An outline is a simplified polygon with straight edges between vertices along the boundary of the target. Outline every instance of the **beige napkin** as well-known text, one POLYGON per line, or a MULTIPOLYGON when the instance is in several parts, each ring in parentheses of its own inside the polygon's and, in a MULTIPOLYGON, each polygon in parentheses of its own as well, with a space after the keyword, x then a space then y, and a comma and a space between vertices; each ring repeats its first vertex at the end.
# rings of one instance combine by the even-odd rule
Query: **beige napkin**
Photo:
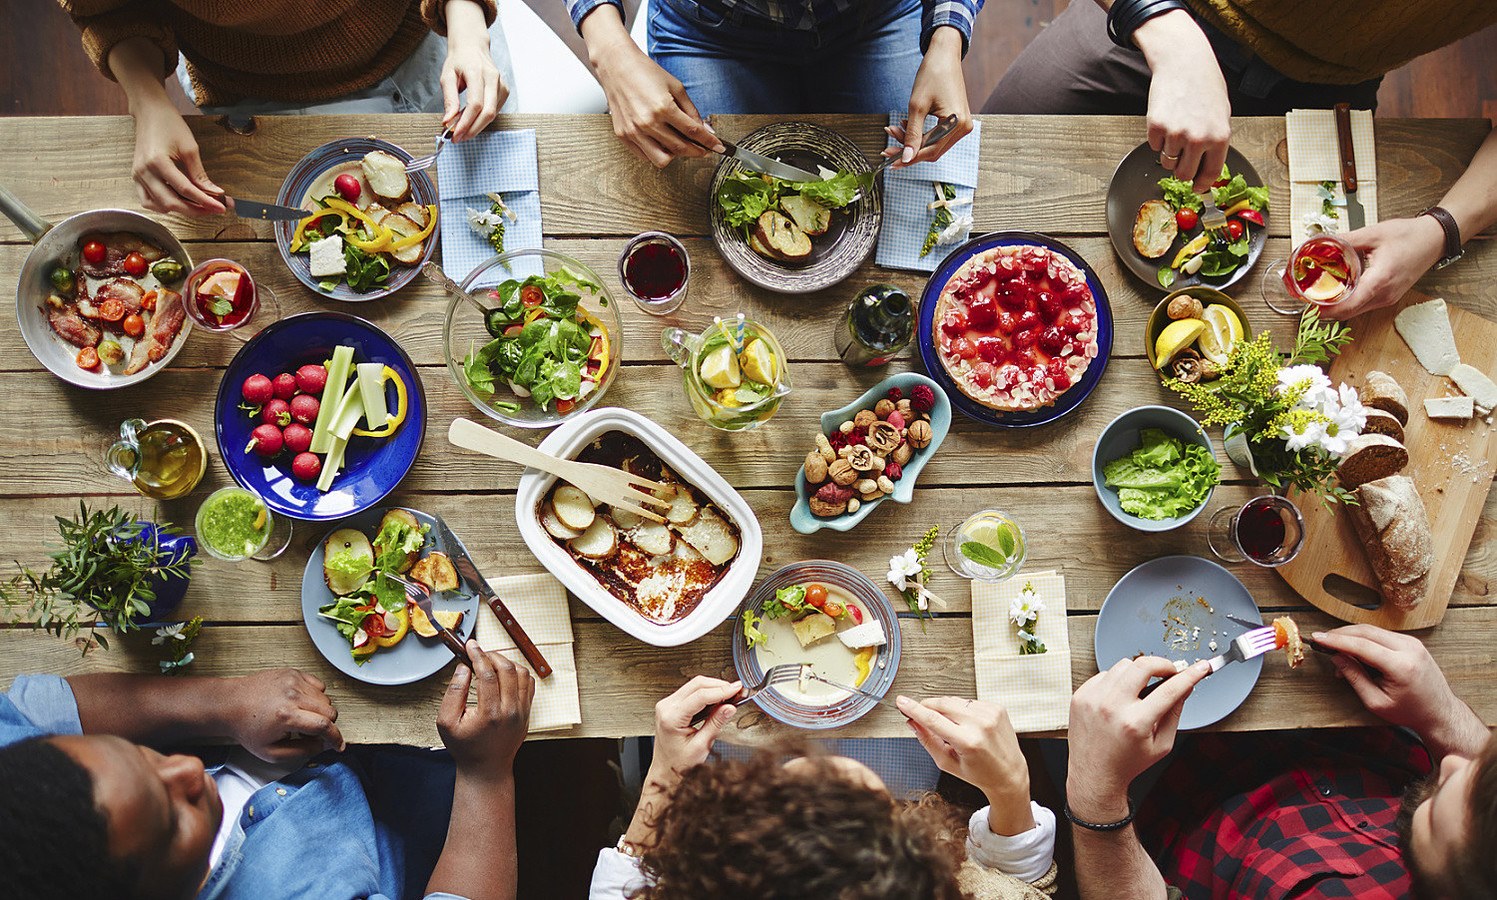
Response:
MULTIPOLYGON (((539 574, 486 579, 551 666, 552 674, 544 679, 538 679, 528 727, 531 732, 566 728, 581 722, 578 682, 574 652, 574 640, 566 591, 551 575, 539 574)), ((474 636, 485 651, 498 651, 517 664, 527 665, 521 653, 487 604, 480 604, 474 636)))
POLYGON ((977 699, 999 702, 1006 708, 1017 733, 1066 729, 1072 688, 1071 665, 1064 578, 1056 572, 1021 573, 1001 583, 972 581, 972 613, 977 699), (1015 625, 1009 620, 1010 604, 1028 583, 1032 585, 1045 607, 1031 628, 1048 649, 1044 654, 1021 655, 1015 625))
MULTIPOLYGON (((1323 198, 1317 190, 1321 182, 1334 181, 1334 202, 1341 214, 1336 232, 1349 231, 1344 212, 1345 194, 1341 180, 1339 146, 1334 110, 1290 110, 1286 117, 1290 195, 1291 236, 1296 246, 1310 236, 1309 222, 1322 211, 1323 198)), ((1359 185, 1358 196, 1364 208, 1367 225, 1379 221, 1376 161, 1372 112, 1354 109, 1351 113, 1352 138, 1359 185)))

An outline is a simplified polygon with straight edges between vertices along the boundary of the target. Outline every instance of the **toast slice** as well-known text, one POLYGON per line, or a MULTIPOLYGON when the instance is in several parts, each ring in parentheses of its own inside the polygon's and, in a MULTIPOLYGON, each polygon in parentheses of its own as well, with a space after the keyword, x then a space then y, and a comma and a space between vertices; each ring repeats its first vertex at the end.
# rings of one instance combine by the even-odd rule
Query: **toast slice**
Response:
POLYGON ((1384 434, 1364 433, 1350 440, 1348 450, 1338 466, 1337 473, 1340 485, 1348 489, 1353 489, 1372 481, 1386 478, 1397 474, 1408 464, 1409 453, 1402 443, 1384 434))
POLYGON ((761 215, 757 221, 754 235, 772 258, 787 262, 802 262, 810 257, 812 249, 811 239, 787 216, 778 210, 770 210, 761 215))
POLYGON ((1145 201, 1139 208, 1132 230, 1132 242, 1136 251, 1145 258, 1154 259, 1162 257, 1168 252, 1178 233, 1174 212, 1168 203, 1159 199, 1145 201))

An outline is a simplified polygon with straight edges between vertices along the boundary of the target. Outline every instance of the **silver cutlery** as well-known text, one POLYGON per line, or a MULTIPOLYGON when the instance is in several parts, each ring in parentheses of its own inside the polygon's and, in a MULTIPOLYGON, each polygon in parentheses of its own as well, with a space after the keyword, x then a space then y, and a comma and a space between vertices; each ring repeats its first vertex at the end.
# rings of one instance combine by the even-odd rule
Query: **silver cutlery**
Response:
POLYGON ((896 703, 887 700, 867 690, 841 683, 821 675, 813 671, 808 671, 805 677, 835 688, 872 699, 878 704, 894 710, 904 716, 904 714, 898 707, 896 703))
POLYGON ((308 210, 241 198, 234 198, 225 194, 220 196, 226 205, 230 205, 233 213, 240 218, 274 221, 299 221, 313 214, 308 210))
MULTIPOLYGON (((740 705, 773 685, 786 684, 800 680, 804 664, 787 663, 774 666, 762 673, 760 680, 743 688, 733 697, 722 702, 740 705)), ((710 705, 697 712, 689 722, 693 726, 701 724, 723 704, 719 703, 710 705)))
MULTIPOLYGON (((1312 638, 1305 638, 1305 643, 1313 650, 1324 655, 1336 655, 1340 652, 1312 638)), ((1253 629, 1261 628, 1261 623, 1253 622, 1230 614, 1226 617, 1234 623, 1253 629)))
MULTIPOLYGON (((766 155, 747 150, 726 139, 718 138, 725 149, 721 155, 736 160, 750 170, 791 182, 821 181, 821 176, 803 169, 778 161, 766 155)), ((700 148, 709 152, 716 152, 710 147, 682 134, 685 140, 700 148)))
MULTIPOLYGON (((1271 626, 1260 626, 1242 634, 1233 639, 1226 652, 1209 659, 1210 670, 1207 674, 1214 674, 1228 664, 1245 661, 1261 656, 1274 649, 1277 642, 1275 629, 1271 626)), ((1140 698, 1147 697, 1168 679, 1161 679, 1148 685, 1140 694, 1140 698)))
POLYGON ((408 174, 427 169, 435 165, 437 159, 447 144, 451 142, 452 134, 451 129, 445 129, 436 139, 434 152, 424 156, 415 158, 405 164, 404 171, 408 174))
POLYGON ((386 576, 402 585, 408 598, 422 610, 438 633, 439 637, 459 661, 471 669, 472 664, 463 641, 439 621, 434 613, 430 589, 393 572, 385 572, 386 576))

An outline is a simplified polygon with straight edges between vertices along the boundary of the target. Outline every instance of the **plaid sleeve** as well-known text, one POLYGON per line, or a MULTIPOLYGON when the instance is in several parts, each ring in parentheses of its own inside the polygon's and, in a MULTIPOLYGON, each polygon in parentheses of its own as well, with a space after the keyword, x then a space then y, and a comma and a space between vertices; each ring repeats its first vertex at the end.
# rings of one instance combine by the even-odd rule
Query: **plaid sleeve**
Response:
POLYGON ((625 19, 625 12, 621 0, 564 0, 570 17, 574 25, 579 31, 582 21, 597 8, 604 5, 612 5, 618 9, 621 19, 625 19))
POLYGON ((975 18, 982 7, 984 0, 922 0, 924 8, 921 33, 921 48, 922 54, 927 50, 932 36, 936 29, 943 26, 955 27, 961 34, 963 39, 963 56, 969 47, 975 18))

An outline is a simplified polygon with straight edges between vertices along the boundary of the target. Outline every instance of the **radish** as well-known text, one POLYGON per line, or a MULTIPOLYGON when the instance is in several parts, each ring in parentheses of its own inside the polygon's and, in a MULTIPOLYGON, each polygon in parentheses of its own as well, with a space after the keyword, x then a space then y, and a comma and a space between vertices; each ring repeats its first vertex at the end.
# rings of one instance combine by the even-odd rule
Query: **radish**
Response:
POLYGON ((251 440, 247 446, 246 451, 252 450, 258 455, 264 458, 272 458, 281 452, 284 442, 282 430, 273 424, 263 424, 256 427, 251 433, 251 440))
POLYGON ((300 423, 292 423, 283 430, 285 448, 289 453, 298 454, 307 452, 310 446, 312 434, 311 429, 300 423))
POLYGON ((254 374, 245 379, 241 389, 242 395, 246 403, 256 406, 263 405, 272 399, 274 395, 273 384, 268 377, 262 374, 254 374))
POLYGON ((317 455, 309 452, 301 452, 296 455, 291 464, 291 470, 294 477, 305 482, 314 482, 319 476, 322 466, 322 461, 317 455))
POLYGON ((343 199, 350 203, 356 203, 361 193, 361 186, 358 178, 348 172, 338 176, 334 182, 334 188, 343 199))
POLYGON ((352 640, 352 647, 356 649, 362 648, 368 644, 371 639, 368 633, 362 628, 356 628, 352 640))
POLYGON ((295 376, 289 373, 280 373, 273 381, 273 391, 276 398, 289 401, 297 392, 297 382, 295 376))
POLYGON ((303 392, 309 394, 320 395, 326 384, 328 377, 327 369, 323 365, 309 364, 299 368, 295 374, 297 386, 303 392))
POLYGON ((280 427, 290 424, 292 420, 290 406, 284 399, 274 398, 264 404, 261 410, 260 417, 263 423, 280 427))
POLYGON ((384 613, 384 623, 387 631, 392 633, 398 631, 400 624, 400 620, 396 613, 388 611, 384 613))
POLYGON ((320 405, 317 397, 310 394, 301 394, 292 398, 288 408, 294 421, 305 424, 311 424, 318 416, 320 405))

